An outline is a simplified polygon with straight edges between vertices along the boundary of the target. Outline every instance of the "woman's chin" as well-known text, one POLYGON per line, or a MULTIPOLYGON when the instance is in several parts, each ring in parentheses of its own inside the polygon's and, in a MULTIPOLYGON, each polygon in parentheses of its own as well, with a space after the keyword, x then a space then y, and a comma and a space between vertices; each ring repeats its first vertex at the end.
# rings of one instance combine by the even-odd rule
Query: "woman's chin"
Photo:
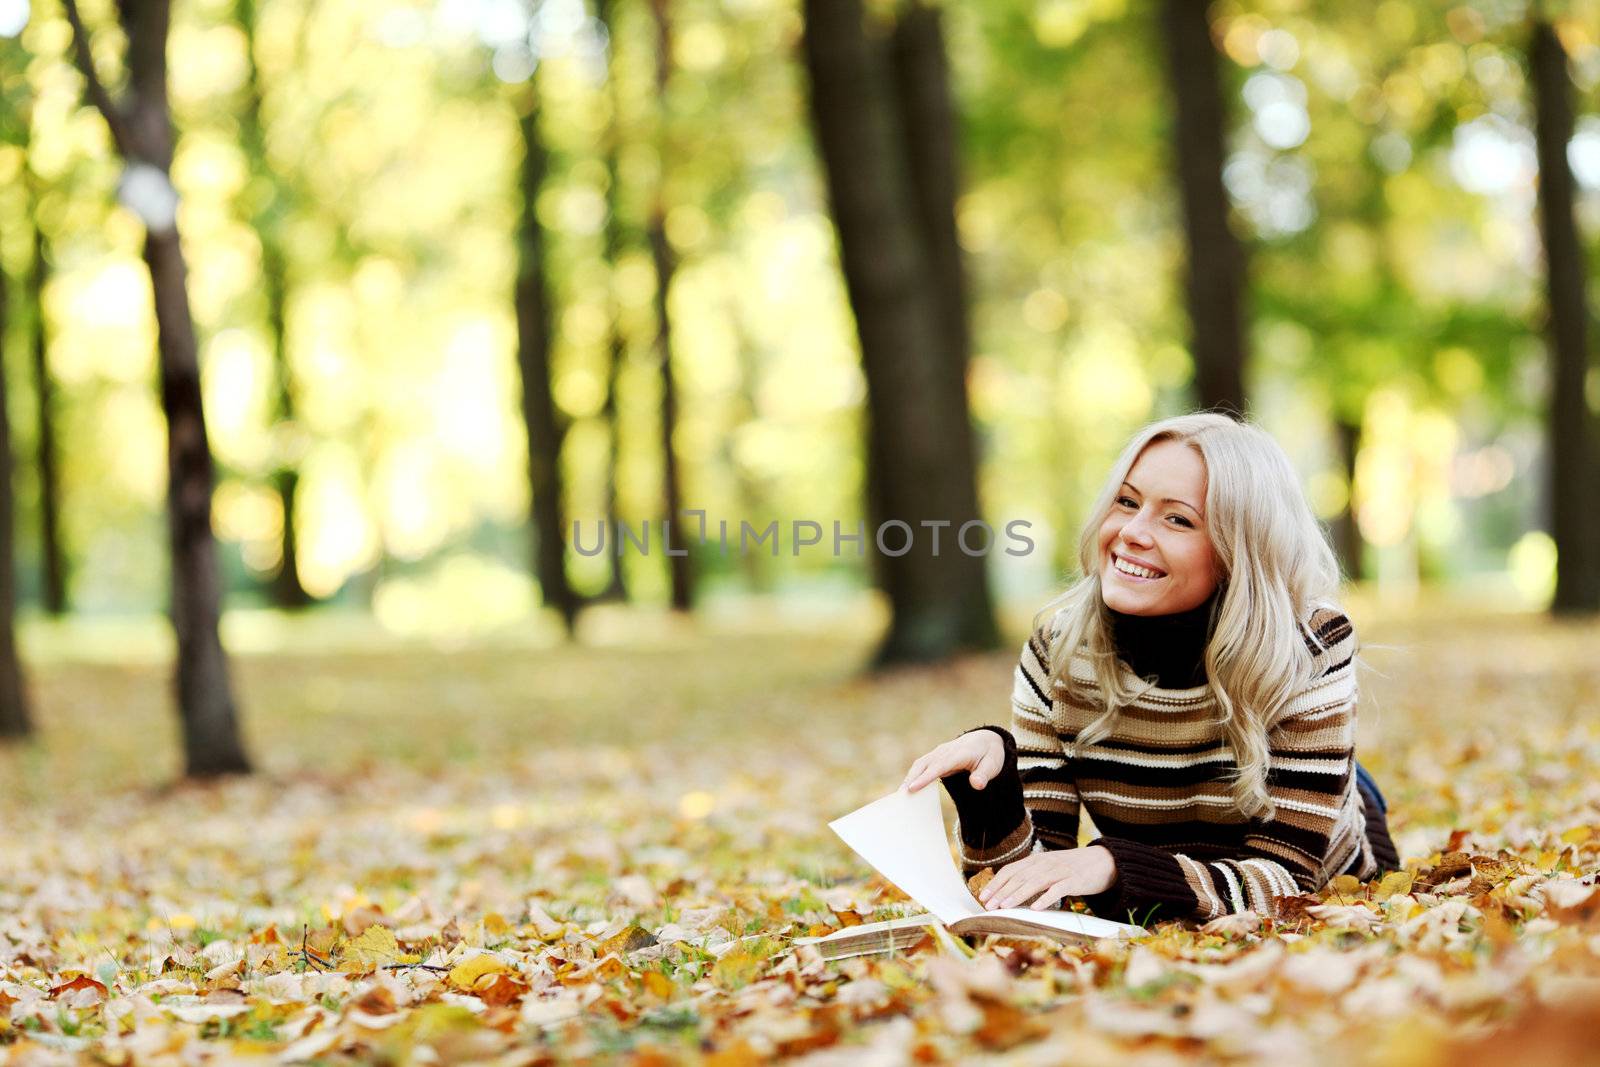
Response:
POLYGON ((1150 600, 1134 591, 1129 590, 1115 579, 1103 579, 1101 584, 1102 600, 1109 609, 1127 614, 1141 614, 1149 610, 1150 600))

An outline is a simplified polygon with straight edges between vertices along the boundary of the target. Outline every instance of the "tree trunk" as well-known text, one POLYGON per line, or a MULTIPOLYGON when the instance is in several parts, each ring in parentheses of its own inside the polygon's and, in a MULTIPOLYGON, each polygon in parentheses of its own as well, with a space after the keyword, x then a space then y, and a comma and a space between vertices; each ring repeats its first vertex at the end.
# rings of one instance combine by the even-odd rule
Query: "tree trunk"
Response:
POLYGON ((603 490, 603 519, 612 536, 607 540, 608 579, 597 599, 624 603, 628 598, 620 546, 615 535, 619 523, 618 498, 618 475, 621 451, 621 422, 618 410, 617 399, 621 373, 625 360, 626 349, 614 318, 613 333, 609 347, 605 397, 602 406, 601 417, 605 420, 608 434, 608 448, 603 490))
POLYGON ((1216 50, 1211 37, 1206 0, 1163 0, 1161 21, 1170 83, 1175 102, 1175 161, 1185 223, 1187 258, 1186 293, 1191 329, 1197 400, 1202 407, 1239 414, 1244 411, 1243 369, 1246 357, 1244 310, 1246 265, 1243 247, 1228 224, 1229 203, 1222 179, 1225 150, 1225 121, 1216 50))
MULTIPOLYGON (((214 474, 202 404, 197 345, 186 287, 186 269, 175 218, 163 195, 145 196, 133 204, 147 225, 144 258, 151 278, 157 324, 161 400, 168 426, 168 507, 172 591, 171 614, 177 641, 176 685, 188 775, 194 778, 247 772, 251 769, 241 741, 226 658, 219 636, 221 583, 211 519, 214 474)), ((121 154, 148 194, 153 186, 169 195, 173 140, 168 103, 166 53, 170 11, 167 0, 149 0, 120 7, 127 41, 128 106, 114 104, 94 69, 89 39, 73 0, 63 2, 74 31, 76 59, 87 80, 89 96, 106 119, 121 154)))
POLYGON ((36 219, 34 230, 34 255, 29 296, 33 312, 30 350, 35 388, 37 435, 36 463, 39 481, 42 576, 42 600, 45 611, 55 617, 67 611, 66 564, 61 544, 58 459, 55 432, 54 382, 49 370, 49 328, 44 305, 44 291, 49 275, 48 242, 36 219))
POLYGON ((1361 431, 1359 424, 1345 417, 1336 417, 1334 425, 1342 474, 1348 491, 1345 507, 1334 520, 1332 532, 1335 549, 1342 571, 1348 581, 1358 581, 1362 572, 1363 541, 1356 518, 1354 486, 1361 431))
POLYGON ((1529 62, 1534 94, 1536 147, 1539 167, 1538 204, 1547 271, 1548 311, 1547 335, 1552 363, 1548 444, 1550 463, 1553 537, 1557 547, 1557 581, 1551 611, 1562 615, 1600 612, 1600 462, 1586 401, 1586 381, 1589 368, 1585 262, 1574 214, 1574 182, 1566 152, 1574 127, 1571 83, 1565 52, 1551 25, 1538 17, 1533 22, 1529 62))
POLYGON ((522 379, 522 411, 528 439, 530 493, 534 540, 534 569, 545 603, 557 610, 569 635, 573 630, 579 604, 566 576, 563 486, 560 459, 566 427, 556 411, 551 386, 552 314, 545 271, 544 235, 535 210, 547 169, 547 155, 539 128, 540 106, 537 88, 531 81, 519 127, 524 150, 519 189, 518 270, 515 291, 519 368, 522 379))
MULTIPOLYGON (((8 396, 6 367, 0 360, 0 740, 24 737, 31 733, 31 722, 14 630, 16 596, 14 558, 14 499, 12 483, 12 453, 7 402, 8 396)), ((5 337, 9 323, 9 280, 0 268, 0 341, 5 337)))
MULTIPOLYGON (((735 302, 730 302, 727 313, 735 331, 738 373, 736 427, 743 427, 757 418, 758 407, 757 398, 760 382, 760 360, 753 337, 735 302)), ((738 457, 735 447, 737 436, 737 430, 723 438, 724 458, 732 472, 741 516, 750 516, 756 523, 769 509, 768 495, 762 483, 738 457)), ((736 557, 749 592, 763 594, 772 591, 774 581, 762 552, 737 552, 736 557)))
POLYGON ((187 773, 196 778, 251 770, 239 735, 227 659, 220 640, 221 582, 211 518, 214 472, 204 417, 196 343, 186 289, 186 269, 176 229, 163 233, 147 232, 144 256, 153 282, 160 352, 162 405, 168 422, 168 498, 172 567, 172 616, 178 644, 176 679, 184 735, 187 773))
POLYGON ((677 422, 678 401, 672 363, 671 321, 668 305, 668 296, 675 267, 674 256, 667 238, 663 216, 659 206, 651 218, 648 235, 657 281, 655 302, 658 330, 656 346, 661 380, 660 426, 663 461, 663 503, 669 522, 664 540, 669 569, 671 608, 677 611, 689 611, 693 605, 693 580, 683 528, 681 478, 673 441, 677 422))
POLYGON ((664 538, 669 570, 671 607, 677 611, 689 611, 694 601, 693 576, 683 531, 681 476, 673 442, 676 430, 678 402, 672 363, 672 333, 668 299, 676 261, 666 234, 665 170, 668 153, 667 93, 671 72, 671 29, 666 10, 667 0, 650 0, 650 9, 656 25, 656 88, 662 114, 657 148, 661 161, 648 235, 656 279, 655 307, 658 327, 657 352, 661 382, 660 427, 663 462, 663 500, 670 531, 664 538))
POLYGON ((264 237, 262 264, 264 293, 267 304, 267 318, 274 372, 273 415, 274 428, 279 432, 279 452, 271 479, 280 503, 282 522, 280 533, 280 564, 271 584, 273 602, 279 607, 292 610, 309 606, 315 600, 305 588, 298 574, 298 542, 295 522, 299 456, 294 451, 296 411, 293 377, 286 346, 287 263, 275 237, 264 237))
MULTIPOLYGON (((913 0, 897 20, 890 48, 897 115, 917 226, 922 239, 937 318, 938 353, 944 364, 936 381, 956 394, 950 401, 963 414, 948 426, 951 453, 965 458, 973 474, 948 486, 958 513, 974 517, 981 514, 976 481, 976 448, 966 386, 971 347, 968 290, 955 210, 960 191, 958 122, 950 84, 950 74, 939 10, 913 0)), ((971 566, 949 576, 962 615, 969 619, 968 641, 983 648, 998 644, 986 566, 971 566)))
POLYGON ((966 590, 985 587, 983 554, 967 555, 953 543, 961 526, 975 518, 975 463, 971 448, 963 379, 952 371, 946 315, 932 265, 935 257, 926 237, 905 146, 913 133, 903 131, 899 118, 929 96, 909 95, 901 106, 891 94, 887 60, 878 42, 868 39, 860 0, 806 0, 803 49, 811 86, 811 115, 826 178, 847 290, 854 311, 868 387, 869 539, 881 539, 877 571, 894 612, 890 628, 874 659, 878 665, 942 658, 964 647, 989 647, 996 631, 987 598, 975 605, 966 590))
POLYGON ((619 384, 626 356, 626 345, 621 326, 621 310, 615 284, 615 273, 625 245, 620 213, 621 189, 619 150, 621 139, 621 95, 616 88, 616 26, 612 0, 596 0, 596 18, 606 29, 608 41, 606 80, 612 112, 606 133, 604 160, 607 175, 606 218, 603 230, 604 254, 607 266, 607 298, 609 326, 606 390, 601 413, 608 430, 608 448, 603 488, 603 522, 613 535, 607 542, 608 580, 596 599, 625 602, 627 594, 621 555, 615 534, 618 528, 618 473, 621 449, 621 429, 617 403, 619 384))
MULTIPOLYGON (((930 282, 937 301, 939 353, 947 362, 946 373, 964 380, 970 355, 970 332, 967 315, 968 294, 955 214, 960 185, 957 121, 949 83, 950 77, 939 11, 913 0, 897 20, 890 43, 896 114, 915 218, 926 252, 930 282)), ((952 430, 971 439, 970 423, 965 420, 952 430)))
POLYGON ((314 601, 299 578, 295 512, 298 455, 292 454, 295 419, 294 381, 287 350, 288 261, 281 238, 279 217, 283 195, 279 179, 266 158, 266 131, 263 116, 263 90, 256 55, 256 0, 238 0, 236 17, 243 35, 246 61, 245 97, 240 112, 240 135, 255 182, 255 202, 248 205, 250 220, 261 246, 262 295, 265 303, 265 319, 273 368, 272 417, 279 445, 270 481, 280 503, 281 518, 279 566, 270 583, 271 598, 278 607, 291 610, 306 607, 314 601))

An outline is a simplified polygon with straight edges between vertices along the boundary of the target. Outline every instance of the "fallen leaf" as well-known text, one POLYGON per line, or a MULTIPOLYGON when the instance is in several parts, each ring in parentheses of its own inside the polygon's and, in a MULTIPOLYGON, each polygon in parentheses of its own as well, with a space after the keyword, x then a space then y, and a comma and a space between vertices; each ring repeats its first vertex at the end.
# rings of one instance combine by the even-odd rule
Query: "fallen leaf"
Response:
POLYGON ((603 941, 596 944, 594 950, 597 957, 613 953, 621 955, 658 943, 655 935, 635 924, 630 923, 620 931, 603 941))
POLYGON ((1262 925, 1262 917, 1254 911, 1247 910, 1243 912, 1225 914, 1209 921, 1201 927, 1201 933, 1226 937, 1235 937, 1253 934, 1259 931, 1262 925))
POLYGON ((1387 874, 1383 877, 1373 891, 1372 899, 1380 902, 1388 899, 1393 896, 1407 894, 1411 892, 1415 878, 1414 873, 1407 871, 1395 871, 1387 874))
POLYGON ((355 964, 356 968, 366 972, 387 964, 401 962, 416 962, 416 957, 407 955, 397 942, 394 933, 386 927, 374 923, 367 926, 361 936, 345 942, 342 951, 344 960, 355 964))
POLYGON ((1048 1033, 1048 1027, 1028 1013, 1010 1004, 991 1000, 980 1000, 978 1005, 982 1015, 982 1023, 971 1033, 981 1046, 991 1051, 1003 1051, 1024 1043, 1038 1039, 1048 1033))
POLYGON ((646 970, 640 975, 641 983, 646 992, 663 999, 669 999, 676 990, 675 984, 665 975, 655 970, 646 970))
POLYGON ((497 957, 487 953, 481 953, 470 957, 457 965, 448 972, 447 981, 449 985, 464 992, 471 991, 476 981, 484 975, 512 973, 512 968, 497 957))
POLYGON ((101 1001, 109 995, 107 987, 99 981, 84 975, 80 975, 50 989, 49 993, 50 999, 58 999, 68 994, 85 990, 90 991, 101 1001))
POLYGON ((482 975, 473 982, 471 991, 487 1005, 494 1007, 503 1007, 517 1005, 529 990, 528 984, 512 974, 496 972, 482 975))

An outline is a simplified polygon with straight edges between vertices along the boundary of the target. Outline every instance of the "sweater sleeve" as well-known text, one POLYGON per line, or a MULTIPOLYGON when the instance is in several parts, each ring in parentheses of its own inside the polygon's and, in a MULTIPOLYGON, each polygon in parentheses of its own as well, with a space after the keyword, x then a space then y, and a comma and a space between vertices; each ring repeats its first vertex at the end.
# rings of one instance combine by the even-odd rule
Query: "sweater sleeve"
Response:
POLYGON ((1345 615, 1327 608, 1314 615, 1307 627, 1314 636, 1312 680, 1295 696, 1269 733, 1268 791, 1275 809, 1271 816, 1252 820, 1235 855, 1202 859, 1136 841, 1105 836, 1095 841, 1112 852, 1118 870, 1118 882, 1107 892, 1086 900, 1093 911, 1107 917, 1140 922, 1169 918, 1205 919, 1250 910, 1265 916, 1276 915, 1282 899, 1314 892, 1359 855, 1364 833, 1357 808, 1349 805, 1354 769, 1354 733, 1357 697, 1353 656, 1357 647, 1353 628, 1345 615))
POLYGON ((941 780, 957 808, 956 837, 964 875, 970 876, 985 867, 1000 867, 1037 849, 1073 848, 1077 843, 1079 801, 1061 741, 1053 725, 1048 688, 1049 628, 1045 625, 1026 641, 1013 676, 1011 730, 996 726, 977 727, 998 733, 1006 748, 1006 762, 1000 773, 980 791, 972 788, 964 770, 941 780))

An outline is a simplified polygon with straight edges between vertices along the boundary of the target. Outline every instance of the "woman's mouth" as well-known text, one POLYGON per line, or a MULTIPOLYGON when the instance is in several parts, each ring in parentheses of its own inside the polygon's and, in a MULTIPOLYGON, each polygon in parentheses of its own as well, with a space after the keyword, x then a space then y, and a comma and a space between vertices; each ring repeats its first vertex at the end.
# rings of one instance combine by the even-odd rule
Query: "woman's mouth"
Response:
POLYGON ((1113 552, 1112 557, 1112 568, 1119 578, 1127 582, 1134 584, 1156 581, 1166 577, 1166 572, 1131 562, 1113 552))

